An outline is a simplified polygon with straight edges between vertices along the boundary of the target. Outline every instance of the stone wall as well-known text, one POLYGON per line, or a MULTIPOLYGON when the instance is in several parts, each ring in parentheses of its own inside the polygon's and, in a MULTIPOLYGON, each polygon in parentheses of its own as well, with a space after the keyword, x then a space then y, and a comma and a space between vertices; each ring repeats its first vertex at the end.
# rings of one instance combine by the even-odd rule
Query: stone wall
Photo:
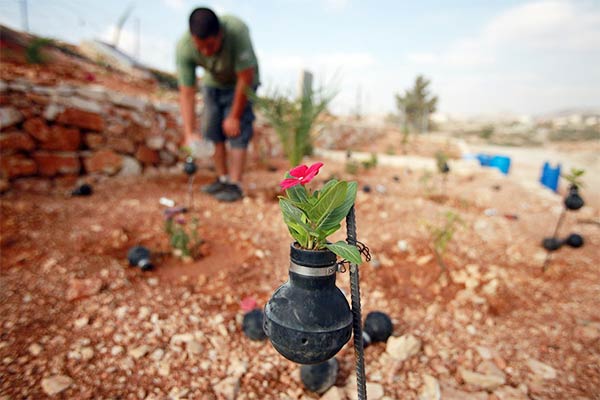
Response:
POLYGON ((35 177, 67 180, 90 174, 103 176, 120 175, 136 175, 151 169, 168 169, 173 167, 181 156, 179 151, 180 133, 178 105, 174 102, 165 103, 118 93, 96 85, 84 85, 78 86, 62 84, 53 87, 36 85, 24 80, 0 81, 0 178, 5 186, 22 178, 35 177))

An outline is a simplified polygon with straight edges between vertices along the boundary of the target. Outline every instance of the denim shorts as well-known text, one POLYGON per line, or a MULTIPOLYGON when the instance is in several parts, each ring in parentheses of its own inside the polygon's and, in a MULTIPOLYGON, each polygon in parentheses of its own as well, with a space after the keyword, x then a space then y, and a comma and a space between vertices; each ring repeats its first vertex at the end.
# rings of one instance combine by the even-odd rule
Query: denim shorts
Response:
POLYGON ((253 122, 255 118, 250 100, 247 102, 240 119, 240 135, 231 139, 225 135, 222 128, 222 123, 231 110, 235 89, 223 89, 204 86, 202 89, 204 104, 204 109, 201 121, 201 131, 204 138, 215 143, 229 141, 231 147, 246 149, 253 135, 253 122))

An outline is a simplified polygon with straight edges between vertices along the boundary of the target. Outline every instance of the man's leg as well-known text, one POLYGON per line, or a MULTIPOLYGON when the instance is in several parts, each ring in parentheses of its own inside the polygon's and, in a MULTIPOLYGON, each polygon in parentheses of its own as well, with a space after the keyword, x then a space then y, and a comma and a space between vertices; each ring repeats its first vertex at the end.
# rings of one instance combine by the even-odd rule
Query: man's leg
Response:
POLYGON ((247 149, 243 148, 231 148, 230 153, 231 163, 230 167, 231 173, 230 177, 232 182, 240 185, 242 181, 247 151, 247 149))
POLYGON ((225 137, 222 131, 223 110, 219 102, 219 91, 214 88, 208 88, 203 88, 204 104, 204 111, 202 119, 202 130, 203 136, 214 144, 213 160, 217 178, 215 182, 201 187, 201 191, 210 194, 214 194, 224 189, 228 180, 227 173, 227 156, 225 144, 225 137))
MULTIPOLYGON (((227 152, 225 142, 217 142, 215 144, 213 158, 214 163, 216 172, 219 177, 225 176, 228 174, 227 161, 227 152)), ((233 165, 232 170, 233 172, 233 165)))
MULTIPOLYGON (((247 148, 253 134, 253 124, 254 116, 250 104, 247 104, 240 122, 240 135, 234 138, 229 138, 230 149, 229 150, 229 161, 230 183, 225 190, 215 194, 215 198, 222 201, 229 202, 240 200, 243 196, 241 185, 246 162, 247 148)), ((231 102, 233 98, 233 91, 231 91, 231 96, 228 100, 228 105, 224 114, 226 115, 230 112, 231 102)))

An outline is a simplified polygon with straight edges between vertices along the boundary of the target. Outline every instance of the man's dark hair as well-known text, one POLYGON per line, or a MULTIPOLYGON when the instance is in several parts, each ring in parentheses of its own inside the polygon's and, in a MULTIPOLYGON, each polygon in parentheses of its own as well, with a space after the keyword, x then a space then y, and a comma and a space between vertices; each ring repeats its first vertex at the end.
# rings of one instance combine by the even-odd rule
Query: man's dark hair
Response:
POLYGON ((189 22, 190 32, 195 36, 201 39, 205 39, 217 35, 220 30, 220 25, 219 20, 215 13, 209 8, 201 7, 203 8, 197 8, 190 14, 189 22))

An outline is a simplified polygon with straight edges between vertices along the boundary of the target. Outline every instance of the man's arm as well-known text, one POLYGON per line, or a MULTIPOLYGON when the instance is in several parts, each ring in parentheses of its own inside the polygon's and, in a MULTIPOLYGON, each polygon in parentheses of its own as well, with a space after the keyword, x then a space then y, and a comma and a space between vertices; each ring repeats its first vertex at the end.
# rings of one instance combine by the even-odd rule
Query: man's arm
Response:
POLYGON ((183 131, 184 135, 183 142, 184 145, 190 145, 196 132, 195 121, 196 123, 195 112, 195 102, 196 88, 182 85, 179 86, 180 102, 180 108, 183 124, 183 131))
POLYGON ((254 67, 253 67, 237 72, 237 78, 231 110, 223 122, 223 132, 229 137, 236 137, 241 134, 240 127, 240 119, 247 102, 246 90, 251 87, 254 79, 254 67))

